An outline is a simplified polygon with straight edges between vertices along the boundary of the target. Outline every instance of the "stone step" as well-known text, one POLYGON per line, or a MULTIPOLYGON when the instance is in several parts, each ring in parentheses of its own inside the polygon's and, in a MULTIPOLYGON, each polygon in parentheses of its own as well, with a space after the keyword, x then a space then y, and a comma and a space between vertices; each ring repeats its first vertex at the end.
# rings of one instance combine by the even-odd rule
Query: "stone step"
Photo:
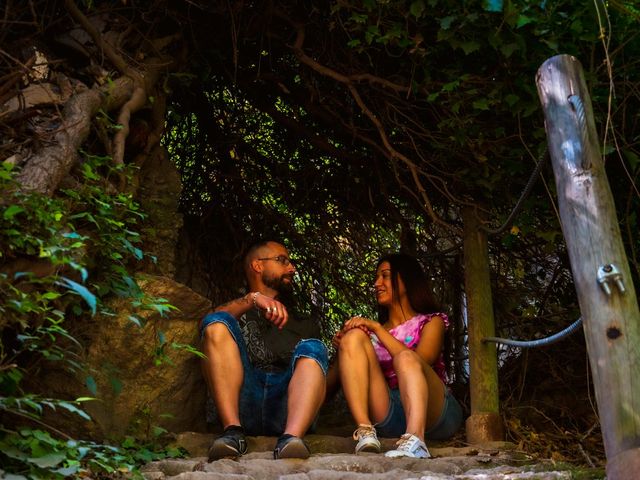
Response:
MULTIPOLYGON (((434 442, 426 441, 430 452, 434 456, 462 456, 482 452, 515 451, 515 445, 509 442, 490 442, 480 445, 461 447, 448 447, 446 442, 434 442)), ((341 453, 354 453, 355 442, 351 437, 332 435, 308 434, 304 438, 312 453, 334 454, 341 453)), ((207 455, 208 449, 218 434, 207 434, 192 432, 184 432, 176 435, 176 439, 173 445, 184 448, 190 455, 195 457, 207 455)), ((248 452, 272 452, 275 447, 277 437, 257 436, 247 436, 248 452)), ((392 450, 397 439, 389 438, 379 438, 383 451, 392 450)))
MULTIPOLYGON (((192 458, 182 459, 168 459, 150 463, 143 468, 143 474, 147 480, 211 480, 226 479, 249 480, 383 480, 409 479, 432 480, 453 479, 468 480, 572 479, 570 471, 558 471, 551 461, 534 461, 530 456, 516 450, 513 444, 502 442, 460 448, 428 443, 433 459, 388 458, 381 454, 353 454, 354 441, 349 437, 325 435, 307 435, 304 440, 309 444, 312 454, 310 458, 305 460, 291 459, 273 460, 272 452, 276 439, 272 437, 248 437, 249 453, 236 460, 229 459, 207 462, 206 452, 215 435, 191 433, 178 434, 175 444, 188 450, 192 458)), ((391 449, 394 444, 394 439, 382 439, 383 450, 391 449)))

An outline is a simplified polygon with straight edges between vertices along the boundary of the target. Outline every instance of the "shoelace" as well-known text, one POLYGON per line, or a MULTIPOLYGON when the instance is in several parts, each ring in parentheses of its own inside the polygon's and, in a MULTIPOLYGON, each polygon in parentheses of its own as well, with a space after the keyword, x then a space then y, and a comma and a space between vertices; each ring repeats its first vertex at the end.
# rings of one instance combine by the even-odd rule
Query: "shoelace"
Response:
POLYGON ((396 443, 396 450, 405 451, 411 451, 412 441, 412 434, 408 433, 404 433, 396 443))
POLYGON ((360 438, 371 437, 376 437, 375 429, 374 429, 373 425, 360 424, 353 434, 353 440, 359 440, 360 438))

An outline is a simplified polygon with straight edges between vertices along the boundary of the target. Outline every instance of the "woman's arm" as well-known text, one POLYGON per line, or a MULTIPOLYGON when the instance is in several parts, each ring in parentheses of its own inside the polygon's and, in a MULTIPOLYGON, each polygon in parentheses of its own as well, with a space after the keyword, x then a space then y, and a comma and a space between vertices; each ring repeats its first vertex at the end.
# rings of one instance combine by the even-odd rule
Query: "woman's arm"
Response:
MULTIPOLYGON (((433 316, 429 322, 425 324, 421 330, 420 339, 415 351, 427 364, 432 365, 436 362, 443 347, 445 328, 444 320, 439 316, 433 316)), ((345 332, 353 328, 365 328, 376 335, 380 341, 389 352, 392 358, 403 350, 408 349, 408 347, 394 337, 379 323, 372 320, 360 317, 353 317, 346 322, 343 328, 345 332)))
POLYGON ((353 317, 346 322, 343 328, 343 333, 354 328, 363 328, 370 332, 375 334, 383 345, 389 352, 392 358, 400 352, 409 348, 398 340, 390 333, 378 322, 361 317, 353 317))
POLYGON ((415 351, 426 362, 430 365, 435 364, 442 350, 444 342, 445 326, 444 320, 439 316, 433 316, 430 321, 423 326, 418 344, 415 351))

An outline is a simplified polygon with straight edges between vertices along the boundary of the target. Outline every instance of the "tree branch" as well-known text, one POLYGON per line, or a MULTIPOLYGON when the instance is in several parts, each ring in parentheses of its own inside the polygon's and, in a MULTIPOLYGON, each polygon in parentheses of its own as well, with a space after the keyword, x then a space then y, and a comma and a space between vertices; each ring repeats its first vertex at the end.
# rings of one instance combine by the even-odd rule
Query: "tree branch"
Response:
POLYGON ((377 129, 380 138, 383 144, 389 153, 392 160, 398 159, 404 163, 408 168, 420 196, 423 207, 431 219, 436 223, 444 227, 457 233, 461 233, 458 228, 450 224, 438 216, 434 210, 430 199, 419 177, 419 173, 416 164, 403 154, 395 149, 391 143, 381 122, 365 103, 349 77, 344 75, 321 64, 306 55, 302 48, 304 42, 305 34, 303 25, 295 25, 297 32, 297 36, 294 44, 292 48, 297 58, 304 64, 321 74, 346 85, 355 101, 365 115, 377 129))

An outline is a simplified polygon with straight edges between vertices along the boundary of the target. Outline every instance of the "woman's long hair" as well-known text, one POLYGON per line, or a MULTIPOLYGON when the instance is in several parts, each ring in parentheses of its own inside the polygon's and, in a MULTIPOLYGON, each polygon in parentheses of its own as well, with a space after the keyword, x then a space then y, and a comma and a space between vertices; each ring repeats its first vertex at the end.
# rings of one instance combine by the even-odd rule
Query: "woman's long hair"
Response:
MULTIPOLYGON (((377 264, 376 269, 384 262, 390 263, 392 291, 392 297, 393 301, 397 300, 397 296, 399 289, 399 283, 398 278, 401 277, 406 289, 408 299, 411 306, 417 313, 433 313, 441 311, 441 307, 434 297, 432 292, 431 283, 425 273, 417 259, 410 255, 398 253, 399 254, 389 254, 380 258, 377 264)), ((382 306, 378 306, 378 316, 380 323, 384 323, 388 320, 389 314, 388 309, 382 306)))

